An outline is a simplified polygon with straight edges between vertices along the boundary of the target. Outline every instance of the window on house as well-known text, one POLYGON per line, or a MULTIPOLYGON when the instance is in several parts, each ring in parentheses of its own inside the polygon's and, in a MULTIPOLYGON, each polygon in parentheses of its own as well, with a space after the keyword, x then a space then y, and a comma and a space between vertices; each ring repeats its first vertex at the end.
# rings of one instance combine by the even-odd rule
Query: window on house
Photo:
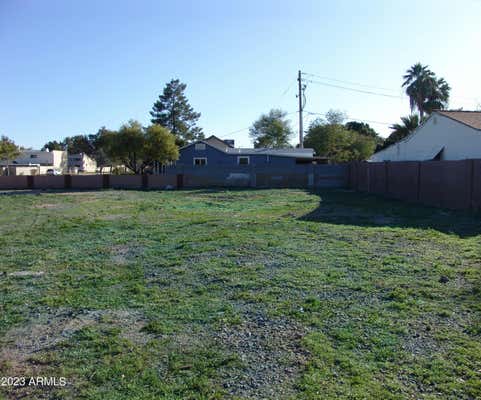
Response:
POLYGON ((205 143, 196 143, 195 146, 195 150, 198 151, 202 151, 206 149, 206 147, 205 143))
POLYGON ((36 158, 38 158, 38 155, 32 154, 30 156, 31 159, 36 158))
POLYGON ((238 165, 248 165, 250 164, 250 160, 249 156, 239 156, 238 159, 238 165))
POLYGON ((203 157, 199 157, 201 158, 194 158, 193 161, 194 166, 203 166, 207 165, 207 158, 203 157))

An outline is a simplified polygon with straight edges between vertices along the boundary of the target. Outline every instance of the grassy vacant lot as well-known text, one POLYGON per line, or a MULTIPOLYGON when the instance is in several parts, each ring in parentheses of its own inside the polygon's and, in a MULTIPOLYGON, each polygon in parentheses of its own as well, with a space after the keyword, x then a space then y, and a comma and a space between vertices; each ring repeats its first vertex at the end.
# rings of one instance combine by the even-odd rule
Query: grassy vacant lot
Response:
POLYGON ((1 398, 167 399, 269 398, 332 399, 468 399, 481 398, 481 219, 477 216, 406 205, 345 191, 312 192, 295 190, 196 191, 166 192, 118 191, 0 195, 0 376, 66 376, 67 387, 19 388, 0 387, 1 398))

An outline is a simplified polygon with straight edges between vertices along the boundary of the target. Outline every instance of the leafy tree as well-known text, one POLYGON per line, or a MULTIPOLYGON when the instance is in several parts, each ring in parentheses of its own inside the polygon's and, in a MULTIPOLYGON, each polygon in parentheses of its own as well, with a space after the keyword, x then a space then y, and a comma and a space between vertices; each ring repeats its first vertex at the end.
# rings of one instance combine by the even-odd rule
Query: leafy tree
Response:
POLYGON ((165 128, 158 125, 153 125, 144 129, 138 121, 131 120, 126 124, 122 125, 117 132, 104 131, 102 134, 103 138, 102 148, 104 149, 108 158, 122 164, 131 171, 136 174, 144 173, 147 167, 152 166, 154 162, 165 163, 169 161, 178 159, 178 149, 175 141, 175 137, 165 128))
POLYGON ((41 150, 50 150, 48 151, 57 150, 65 150, 72 154, 84 153, 90 156, 94 153, 95 149, 91 141, 90 136, 84 135, 76 135, 71 137, 67 137, 61 142, 55 141, 50 141, 43 146, 41 150))
POLYGON ((375 151, 377 147, 376 141, 371 138, 365 136, 357 133, 351 134, 349 150, 350 152, 350 160, 361 161, 368 159, 375 151))
POLYGON ((345 124, 345 127, 349 130, 355 131, 362 135, 369 137, 375 138, 379 138, 379 134, 372 128, 371 128, 369 124, 361 122, 354 121, 350 121, 345 124))
POLYGON ((9 162, 13 159, 20 155, 20 150, 18 146, 11 140, 7 136, 2 136, 0 140, 0 160, 6 160, 6 168, 7 176, 9 173, 9 162))
POLYGON ((65 145, 64 142, 59 142, 55 140, 54 141, 50 141, 45 144, 42 148, 41 150, 45 151, 46 150, 50 151, 57 150, 64 150, 65 145))
POLYGON ((93 149, 93 153, 88 155, 95 159, 98 167, 102 173, 103 168, 107 166, 112 166, 112 160, 108 157, 109 151, 109 147, 112 142, 112 139, 115 132, 108 129, 102 126, 97 133, 89 136, 89 141, 93 149))
POLYGON ((342 123, 343 119, 335 118, 329 118, 331 122, 320 119, 314 120, 309 127, 304 143, 305 147, 313 148, 318 155, 325 156, 334 162, 345 162, 355 160, 364 160, 372 155, 376 146, 376 142, 374 138, 363 135, 353 130, 347 129, 342 123))
POLYGON ((325 114, 325 118, 328 124, 342 124, 347 118, 346 113, 343 112, 343 111, 331 109, 325 114))
POLYGON ((363 136, 374 139, 376 144, 376 151, 380 150, 383 146, 384 140, 369 124, 361 122, 353 121, 348 122, 344 126, 349 130, 354 131, 363 136))
POLYGON ((204 135, 201 128, 195 125, 202 114, 193 111, 184 93, 187 86, 176 79, 166 84, 162 94, 154 104, 150 115, 152 116, 151 123, 158 124, 168 129, 176 138, 178 145, 183 145, 189 142, 204 138, 204 135))
POLYGON ((385 148, 401 140, 407 136, 415 130, 419 125, 419 117, 416 115, 409 115, 401 118, 401 124, 397 123, 390 126, 389 128, 393 130, 389 137, 384 141, 382 148, 385 148))
POLYGON ((249 131, 250 136, 254 141, 254 148, 282 148, 291 147, 289 143, 289 138, 293 133, 290 125, 290 121, 286 119, 287 112, 277 109, 271 109, 268 114, 263 114, 252 126, 249 131))
POLYGON ((138 174, 143 172, 143 153, 145 145, 145 139, 142 125, 138 122, 131 119, 128 123, 121 126, 118 132, 111 136, 106 144, 107 153, 111 159, 119 162, 123 164, 134 173, 138 174))
POLYGON ((309 127, 306 135, 304 138, 304 147, 313 148, 317 155, 328 157, 331 161, 338 162, 348 161, 349 157, 346 153, 346 149, 348 145, 349 131, 340 124, 330 124, 318 118, 317 120, 313 121, 309 127))
POLYGON ((163 165, 172 160, 177 160, 179 157, 179 152, 178 147, 175 142, 175 137, 165 128, 159 125, 155 124, 148 127, 145 132, 145 157, 148 162, 159 162, 163 165))
POLYGON ((417 63, 407 70, 403 77, 404 81, 402 87, 406 87, 406 94, 409 96, 411 111, 418 110, 420 120, 423 121, 425 113, 429 114, 436 109, 443 109, 447 106, 449 99, 450 87, 443 78, 437 78, 435 74, 427 66, 423 66, 421 63, 417 63))
POLYGON ((94 148, 90 140, 89 141, 89 136, 85 135, 75 135, 77 136, 68 137, 64 139, 65 148, 69 154, 73 154, 84 153, 90 156, 94 153, 94 148))

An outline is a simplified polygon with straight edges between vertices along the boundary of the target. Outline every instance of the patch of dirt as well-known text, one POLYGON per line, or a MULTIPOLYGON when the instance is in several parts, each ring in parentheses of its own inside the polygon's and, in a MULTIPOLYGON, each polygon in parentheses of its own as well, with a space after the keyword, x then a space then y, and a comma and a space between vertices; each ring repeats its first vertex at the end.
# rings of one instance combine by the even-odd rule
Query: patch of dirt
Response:
POLYGON ((131 311, 120 311, 92 310, 76 312, 69 310, 59 310, 59 311, 39 314, 25 325, 11 329, 2 339, 2 347, 0 351, 0 369, 4 370, 6 367, 12 377, 20 374, 27 375, 36 371, 38 366, 30 362, 31 357, 42 352, 54 349, 59 343, 69 338, 76 332, 85 327, 94 325, 117 326, 121 328, 121 336, 138 344, 146 343, 150 338, 148 334, 140 331, 145 324, 145 320, 141 314, 131 311))
POLYGON ((131 216, 124 214, 108 214, 104 215, 96 216, 96 220, 97 219, 105 221, 113 221, 118 220, 127 219, 131 218, 131 216))
POLYGON ((426 330, 426 326, 419 326, 408 330, 409 332, 402 344, 403 351, 408 353, 414 356, 424 356, 429 355, 435 353, 439 350, 439 345, 432 336, 430 332, 426 330))
POLYGON ((137 257, 141 250, 140 248, 133 245, 116 245, 111 247, 111 258, 114 263, 121 265, 126 265, 133 258, 137 257))
POLYGON ((30 271, 24 270, 26 271, 15 271, 7 274, 7 276, 12 277, 39 277, 45 274, 45 272, 43 271, 30 271))
POLYGON ((59 209, 64 207, 64 205, 63 204, 51 203, 45 203, 41 204, 38 204, 33 206, 33 208, 40 209, 59 209))
POLYGON ((450 346, 449 341, 437 340, 436 337, 439 332, 448 330, 456 332, 460 337, 473 322, 472 318, 473 314, 464 310, 451 310, 447 309, 445 315, 438 313, 427 313, 423 315, 422 320, 416 320, 408 323, 408 333, 404 339, 402 346, 404 350, 414 355, 432 356, 433 354, 445 352, 450 346))
POLYGON ((215 339, 224 347, 238 356, 245 368, 226 371, 222 380, 225 388, 230 395, 248 399, 274 399, 288 397, 295 394, 294 384, 307 360, 309 353, 301 346, 300 342, 307 329, 296 323, 283 318, 277 319, 271 319, 260 314, 251 315, 239 325, 225 326, 219 331, 215 333, 215 339))
POLYGON ((137 345, 145 345, 148 341, 152 339, 152 335, 147 333, 142 330, 147 323, 143 314, 127 310, 111 312, 108 315, 109 323, 121 327, 122 330, 120 336, 137 345))
POLYGON ((40 314, 34 319, 25 325, 10 330, 3 338, 4 343, 0 352, 0 365, 3 369, 7 369, 10 376, 33 375, 39 370, 39 366, 29 361, 30 358, 36 354, 54 347, 72 333, 96 321, 92 315, 75 315, 70 311, 61 311, 58 313, 52 313, 40 314))
MULTIPOLYGON (((40 314, 22 326, 14 328, 7 332, 0 342, 0 371, 3 376, 54 376, 49 372, 55 363, 55 348, 70 337, 76 332, 87 326, 103 326, 107 327, 116 326, 120 327, 122 337, 136 344, 146 344, 152 337, 141 330, 145 323, 143 315, 135 311, 122 311, 92 310, 76 312, 65 310, 50 311, 40 314)), ((56 387, 26 387, 7 388, 6 396, 13 399, 24 398, 46 399, 51 397, 56 387)))
POLYGON ((95 196, 96 199, 99 192, 93 191, 72 191, 70 192, 57 192, 56 195, 67 196, 84 196, 86 195, 95 196))

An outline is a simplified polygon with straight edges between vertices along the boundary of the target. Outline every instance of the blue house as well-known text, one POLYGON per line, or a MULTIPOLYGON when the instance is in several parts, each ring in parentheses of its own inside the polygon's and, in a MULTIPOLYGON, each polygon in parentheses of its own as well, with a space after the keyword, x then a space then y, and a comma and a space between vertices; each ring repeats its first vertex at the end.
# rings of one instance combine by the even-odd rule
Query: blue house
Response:
POLYGON ((227 169, 238 166, 265 167, 288 167, 299 164, 327 163, 326 159, 319 157, 314 157, 314 150, 307 148, 291 148, 281 149, 259 148, 235 148, 233 140, 222 140, 214 136, 210 136, 209 138, 192 143, 180 148, 180 155, 175 167, 199 168, 208 167, 218 169, 227 169))

